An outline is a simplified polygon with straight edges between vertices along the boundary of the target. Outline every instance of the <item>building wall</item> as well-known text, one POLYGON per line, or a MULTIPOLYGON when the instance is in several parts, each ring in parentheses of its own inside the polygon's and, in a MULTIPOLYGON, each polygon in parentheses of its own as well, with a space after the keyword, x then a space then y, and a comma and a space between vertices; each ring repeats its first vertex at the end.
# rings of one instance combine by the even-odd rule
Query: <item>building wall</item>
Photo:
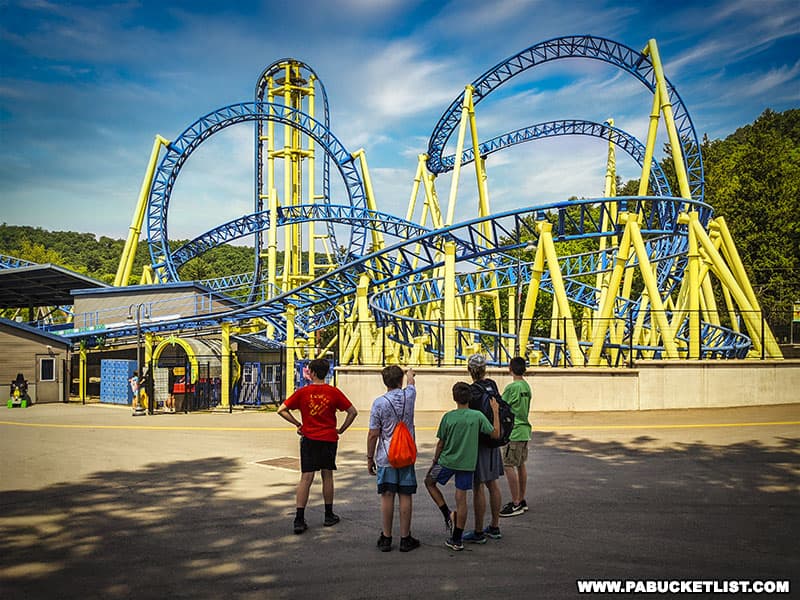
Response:
POLYGON ((231 302, 221 302, 218 296, 189 289, 169 290, 152 289, 128 294, 116 294, 79 295, 74 299, 75 328, 92 327, 132 322, 129 318, 131 304, 135 312, 137 304, 144 303, 149 311, 151 319, 180 316, 185 317, 206 314, 231 308, 231 302))
POLYGON ((25 332, 10 329, 0 328, 0 406, 4 406, 10 395, 10 382, 15 379, 18 373, 22 373, 28 383, 28 391, 33 402, 40 403, 62 401, 66 399, 66 384, 63 371, 63 366, 68 356, 67 350, 56 343, 47 341, 25 332), (41 358, 53 358, 56 381, 37 384, 37 375, 41 358))
MULTIPOLYGON (((533 389, 533 409, 537 411, 605 411, 733 407, 755 405, 800 403, 800 361, 785 360, 781 361, 649 361, 640 363, 633 369, 585 368, 556 369, 552 368, 531 368, 526 376, 533 389)), ((466 368, 421 368, 415 368, 418 395, 417 410, 430 411, 445 411, 453 408, 451 389, 455 382, 470 380, 466 368)), ((373 399, 385 392, 378 367, 337 367, 337 384, 361 412, 369 412, 373 399)), ((487 375, 496 381, 501 390, 512 380, 506 369, 490 369, 487 375)))

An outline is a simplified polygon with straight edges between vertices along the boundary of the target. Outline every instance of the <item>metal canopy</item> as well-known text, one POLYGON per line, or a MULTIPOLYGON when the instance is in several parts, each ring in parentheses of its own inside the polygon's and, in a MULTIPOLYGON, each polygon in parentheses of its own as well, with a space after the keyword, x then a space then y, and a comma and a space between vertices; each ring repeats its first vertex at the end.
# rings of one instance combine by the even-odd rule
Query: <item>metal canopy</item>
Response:
POLYGON ((74 298, 71 291, 78 289, 110 287, 107 284, 52 264, 40 264, 8 269, 0 269, 0 308, 22 308, 44 306, 61 306, 74 304, 74 298))

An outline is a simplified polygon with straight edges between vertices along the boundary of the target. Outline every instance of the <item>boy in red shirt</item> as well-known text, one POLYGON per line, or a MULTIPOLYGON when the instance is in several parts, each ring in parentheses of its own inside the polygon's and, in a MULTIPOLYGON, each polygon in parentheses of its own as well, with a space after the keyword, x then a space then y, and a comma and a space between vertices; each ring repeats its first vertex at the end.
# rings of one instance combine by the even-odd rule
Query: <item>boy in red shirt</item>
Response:
POLYGON ((297 432, 300 437, 301 477, 296 490, 296 516, 294 522, 294 534, 302 534, 307 528, 304 513, 310 490, 316 471, 321 471, 322 476, 325 511, 324 526, 332 526, 339 522, 339 517, 333 513, 334 484, 333 479, 338 442, 338 436, 347 430, 357 416, 357 410, 340 390, 324 382, 329 370, 329 362, 325 359, 315 359, 310 362, 308 366, 311 383, 299 389, 283 402, 277 411, 280 416, 297 427, 297 432), (336 411, 346 411, 347 415, 342 426, 337 428, 336 411), (298 408, 302 418, 302 423, 295 418, 290 411, 298 408))

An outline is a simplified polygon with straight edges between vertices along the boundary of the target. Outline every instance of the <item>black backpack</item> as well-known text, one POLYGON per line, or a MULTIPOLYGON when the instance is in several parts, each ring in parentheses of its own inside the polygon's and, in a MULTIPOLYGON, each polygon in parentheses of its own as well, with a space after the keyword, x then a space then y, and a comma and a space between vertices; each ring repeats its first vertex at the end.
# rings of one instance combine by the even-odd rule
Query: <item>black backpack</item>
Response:
POLYGON ((493 397, 497 400, 499 408, 500 432, 499 438, 493 439, 487 434, 480 433, 480 445, 493 448, 505 446, 509 443, 514 424, 515 417, 509 404, 503 400, 495 382, 489 378, 475 382, 471 385, 473 396, 469 407, 481 411, 493 425, 493 412, 489 401, 493 397))

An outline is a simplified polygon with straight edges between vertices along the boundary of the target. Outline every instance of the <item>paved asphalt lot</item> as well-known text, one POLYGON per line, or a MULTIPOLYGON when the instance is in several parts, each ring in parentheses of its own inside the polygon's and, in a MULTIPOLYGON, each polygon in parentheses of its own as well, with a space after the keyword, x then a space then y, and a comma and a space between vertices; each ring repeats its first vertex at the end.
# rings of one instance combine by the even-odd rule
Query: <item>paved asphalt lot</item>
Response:
POLYGON ((418 413, 417 430, 420 454, 412 530, 424 546, 410 553, 382 553, 374 547, 379 533, 379 500, 365 463, 367 415, 362 413, 340 442, 335 509, 343 521, 333 528, 322 528, 321 486, 317 478, 306 514, 310 529, 300 537, 291 534, 299 438, 272 412, 205 413, 132 417, 127 409, 117 406, 68 404, 5 410, 0 417, 0 598, 505 598, 577 598, 576 579, 791 580, 793 597, 800 591, 800 460, 800 405, 738 409, 577 414, 534 413, 534 435, 529 463, 528 514, 501 520, 503 539, 455 553, 445 547, 441 516, 420 483, 432 455, 439 413, 418 413))

